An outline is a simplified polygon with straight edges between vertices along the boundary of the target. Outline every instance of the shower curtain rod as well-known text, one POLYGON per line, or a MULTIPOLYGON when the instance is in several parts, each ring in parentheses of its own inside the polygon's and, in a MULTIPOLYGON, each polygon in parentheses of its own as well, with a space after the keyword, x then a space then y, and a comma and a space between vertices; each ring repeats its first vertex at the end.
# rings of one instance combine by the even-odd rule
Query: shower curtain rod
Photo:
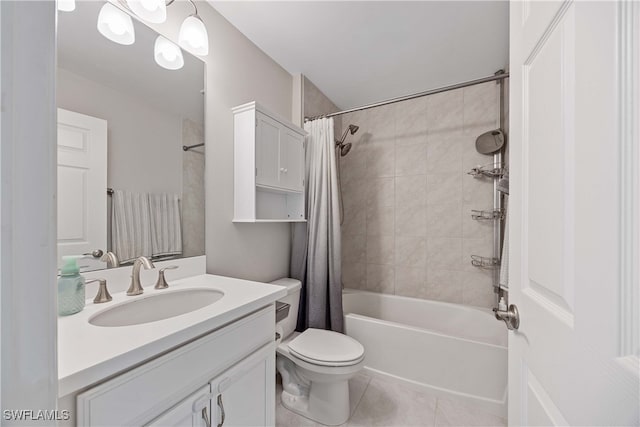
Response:
POLYGON ((326 118, 377 107, 395 103, 434 94, 479 84, 494 81, 505 79, 509 77, 509 73, 502 70, 500 70, 494 74, 495 75, 464 82, 412 94, 394 98, 375 103, 353 108, 350 109, 312 117, 305 117, 304 122, 322 118, 326 118))

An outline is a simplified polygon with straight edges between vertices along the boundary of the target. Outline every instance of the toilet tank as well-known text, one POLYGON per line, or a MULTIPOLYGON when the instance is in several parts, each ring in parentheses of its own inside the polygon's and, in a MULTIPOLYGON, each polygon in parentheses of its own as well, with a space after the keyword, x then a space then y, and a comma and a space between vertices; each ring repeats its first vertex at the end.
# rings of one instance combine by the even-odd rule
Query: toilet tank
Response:
POLYGON ((282 278, 270 283, 272 284, 282 286, 287 288, 287 296, 279 300, 279 301, 290 305, 288 316, 283 320, 277 323, 277 326, 282 327, 282 337, 285 338, 292 334, 295 330, 297 321, 300 295, 301 283, 299 280, 290 278, 282 278))

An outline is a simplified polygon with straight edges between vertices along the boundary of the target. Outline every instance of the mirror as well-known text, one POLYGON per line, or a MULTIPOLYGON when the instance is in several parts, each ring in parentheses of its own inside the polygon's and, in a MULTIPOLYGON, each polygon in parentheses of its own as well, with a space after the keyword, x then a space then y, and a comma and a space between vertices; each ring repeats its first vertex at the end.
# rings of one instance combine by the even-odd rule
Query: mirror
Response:
POLYGON ((159 34, 133 17, 135 40, 131 45, 118 44, 104 37, 97 29, 98 16, 105 2, 77 2, 75 11, 58 13, 58 53, 57 88, 58 123, 58 264, 63 255, 87 255, 78 263, 84 271, 108 267, 100 257, 108 251, 114 252, 123 264, 142 255, 157 259, 204 255, 204 145, 183 151, 183 147, 204 144, 204 100, 205 66, 203 61, 182 50, 184 65, 174 71, 161 67, 154 58, 154 47, 159 34))

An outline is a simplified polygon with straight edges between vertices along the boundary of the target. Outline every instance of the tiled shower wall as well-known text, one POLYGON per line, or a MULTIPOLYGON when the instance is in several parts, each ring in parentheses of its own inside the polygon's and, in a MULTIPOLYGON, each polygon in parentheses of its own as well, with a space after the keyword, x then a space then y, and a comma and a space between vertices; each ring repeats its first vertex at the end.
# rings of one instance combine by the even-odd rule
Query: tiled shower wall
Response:
POLYGON ((499 84, 491 82, 341 116, 343 130, 350 124, 358 125, 360 130, 346 141, 354 143, 351 152, 340 159, 341 181, 344 205, 344 222, 342 226, 342 269, 344 287, 486 307, 494 305, 491 270, 478 269, 470 264, 470 254, 492 257, 492 223, 472 220, 471 209, 492 210, 493 189, 491 180, 474 178, 466 173, 474 166, 492 164, 492 156, 480 155, 475 149, 476 136, 499 126, 499 84))

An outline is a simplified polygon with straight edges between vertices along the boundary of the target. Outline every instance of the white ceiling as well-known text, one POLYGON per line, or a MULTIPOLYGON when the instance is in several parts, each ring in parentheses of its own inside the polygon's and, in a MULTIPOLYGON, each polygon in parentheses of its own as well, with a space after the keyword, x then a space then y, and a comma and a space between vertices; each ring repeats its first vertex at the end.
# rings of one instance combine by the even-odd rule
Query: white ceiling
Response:
POLYGON ((136 39, 134 45, 124 46, 110 41, 99 33, 96 26, 98 14, 104 1, 77 1, 74 12, 59 12, 58 17, 57 51, 59 66, 71 72, 137 98, 159 109, 200 122, 204 121, 204 98, 201 93, 204 87, 204 62, 183 50, 184 66, 181 70, 167 70, 157 65, 154 59, 154 43, 158 35, 154 30, 133 18, 136 39))
POLYGON ((303 73, 342 109, 352 107, 459 82, 487 76, 508 65, 508 1, 294 1, 226 1, 208 0, 222 15, 272 58, 292 74, 303 73))

